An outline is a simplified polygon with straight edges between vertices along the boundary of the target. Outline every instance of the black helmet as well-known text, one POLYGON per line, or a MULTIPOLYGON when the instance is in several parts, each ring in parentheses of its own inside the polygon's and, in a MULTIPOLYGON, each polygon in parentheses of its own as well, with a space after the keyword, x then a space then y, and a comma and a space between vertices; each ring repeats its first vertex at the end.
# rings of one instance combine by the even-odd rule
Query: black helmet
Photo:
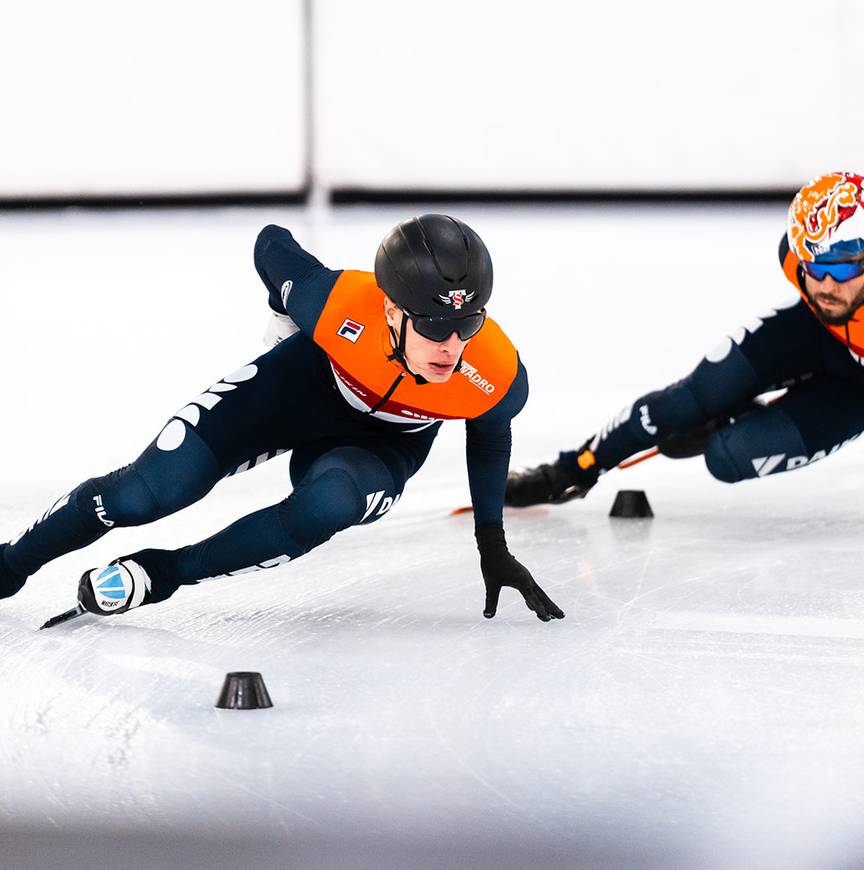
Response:
POLYGON ((436 317, 460 317, 477 313, 483 309, 491 296, 493 277, 491 258, 485 244, 473 230, 458 219, 442 214, 427 214, 401 222, 387 234, 379 246, 375 261, 375 275, 378 286, 399 306, 413 313, 436 317))

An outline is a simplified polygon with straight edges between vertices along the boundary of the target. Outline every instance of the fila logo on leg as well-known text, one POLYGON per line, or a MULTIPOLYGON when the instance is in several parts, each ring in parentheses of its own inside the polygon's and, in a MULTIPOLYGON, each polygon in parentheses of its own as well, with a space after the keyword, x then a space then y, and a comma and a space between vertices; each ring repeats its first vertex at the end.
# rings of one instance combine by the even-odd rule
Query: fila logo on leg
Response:
POLYGON ((95 511, 100 521, 106 526, 110 528, 115 525, 114 521, 110 520, 107 515, 107 512, 103 504, 103 500, 101 495, 97 495, 92 498, 95 503, 95 511))
POLYGON ((355 344, 366 327, 364 325, 350 319, 347 317, 337 331, 338 335, 355 344))

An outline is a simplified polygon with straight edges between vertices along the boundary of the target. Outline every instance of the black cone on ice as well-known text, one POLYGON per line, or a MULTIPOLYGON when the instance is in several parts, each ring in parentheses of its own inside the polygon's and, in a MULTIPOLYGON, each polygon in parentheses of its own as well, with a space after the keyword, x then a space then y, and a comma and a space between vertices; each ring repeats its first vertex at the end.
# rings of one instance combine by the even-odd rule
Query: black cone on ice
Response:
POLYGON ((227 674, 215 707, 225 709, 258 709, 269 708, 273 705, 261 674, 257 672, 233 672, 227 674))
POLYGON ((610 517, 627 518, 650 518, 654 516, 645 492, 640 490, 621 490, 617 494, 610 513, 610 517))

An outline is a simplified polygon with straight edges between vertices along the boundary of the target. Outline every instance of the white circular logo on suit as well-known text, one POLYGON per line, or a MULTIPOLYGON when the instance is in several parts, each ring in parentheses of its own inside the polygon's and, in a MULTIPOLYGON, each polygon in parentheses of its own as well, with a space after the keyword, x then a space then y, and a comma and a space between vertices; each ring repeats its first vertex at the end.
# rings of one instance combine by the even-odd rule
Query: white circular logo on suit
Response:
POLYGON ((191 403, 177 412, 160 433, 156 441, 157 448, 166 452, 170 452, 180 447, 185 439, 187 423, 194 427, 199 423, 202 410, 212 410, 222 399, 221 395, 235 390, 238 384, 251 380, 256 376, 258 370, 256 364, 249 364, 227 376, 200 395, 191 403))

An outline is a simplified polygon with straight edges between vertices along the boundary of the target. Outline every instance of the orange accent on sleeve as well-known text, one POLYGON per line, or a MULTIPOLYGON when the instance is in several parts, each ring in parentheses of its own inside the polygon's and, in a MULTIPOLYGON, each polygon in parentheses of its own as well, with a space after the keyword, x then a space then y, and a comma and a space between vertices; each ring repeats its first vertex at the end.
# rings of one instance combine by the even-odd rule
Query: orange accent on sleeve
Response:
POLYGON ((577 463, 582 470, 586 470, 596 464, 596 458, 591 450, 585 450, 577 456, 577 463))

